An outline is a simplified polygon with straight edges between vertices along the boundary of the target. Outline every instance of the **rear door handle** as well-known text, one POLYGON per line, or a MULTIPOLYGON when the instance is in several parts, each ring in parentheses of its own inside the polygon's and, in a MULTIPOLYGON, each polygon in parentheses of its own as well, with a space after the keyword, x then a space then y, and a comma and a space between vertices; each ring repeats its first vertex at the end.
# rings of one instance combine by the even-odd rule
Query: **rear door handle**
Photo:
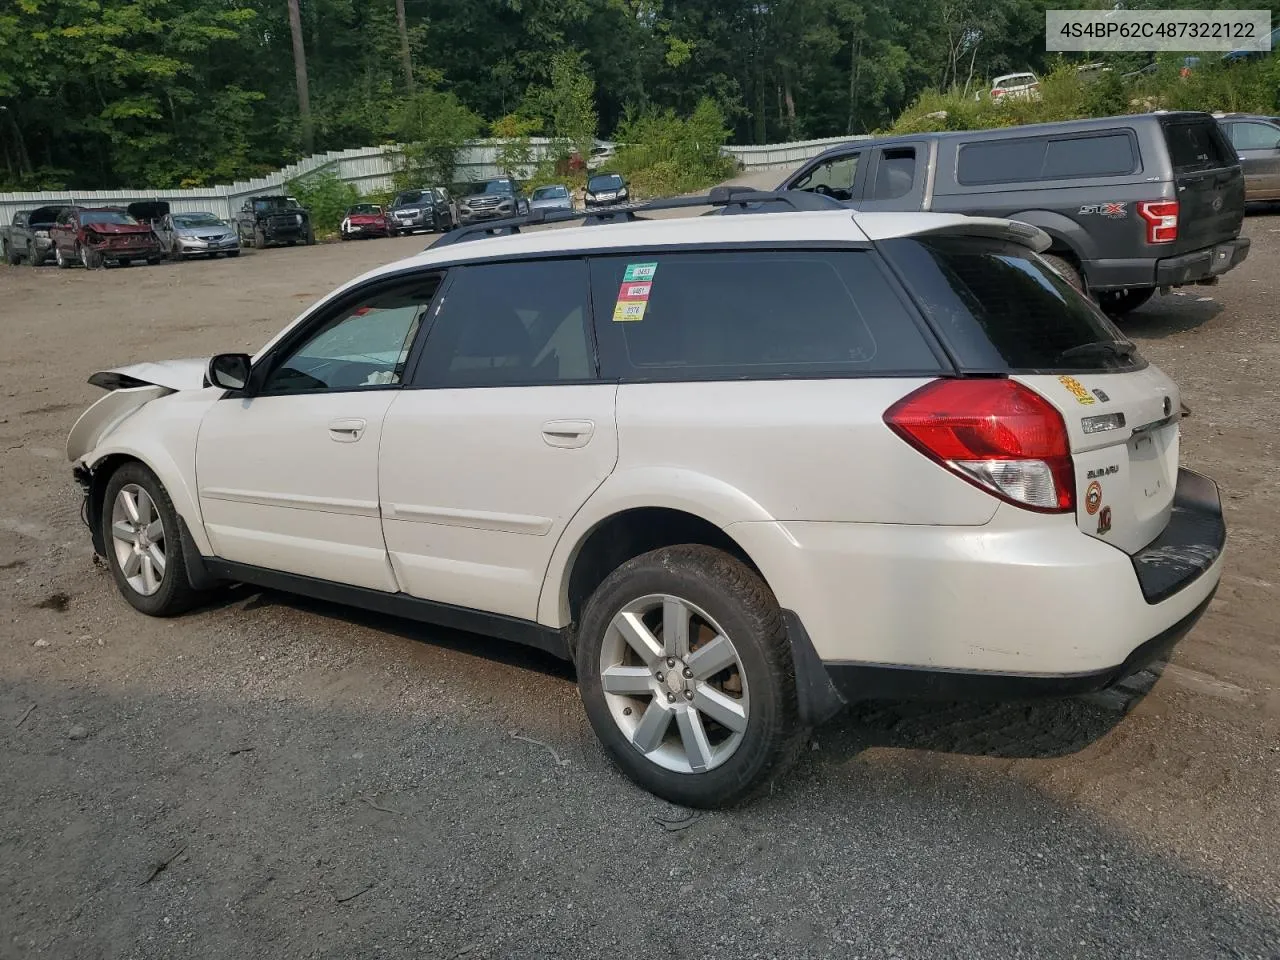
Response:
POLYGON ((328 428, 331 439, 337 442, 355 442, 360 439, 367 425, 366 420, 357 418, 341 418, 330 421, 328 428))
POLYGON ((589 420, 566 420, 549 420, 542 425, 542 435, 545 442, 550 446, 562 448, 577 448, 585 446, 593 436, 595 427, 594 422, 589 420))

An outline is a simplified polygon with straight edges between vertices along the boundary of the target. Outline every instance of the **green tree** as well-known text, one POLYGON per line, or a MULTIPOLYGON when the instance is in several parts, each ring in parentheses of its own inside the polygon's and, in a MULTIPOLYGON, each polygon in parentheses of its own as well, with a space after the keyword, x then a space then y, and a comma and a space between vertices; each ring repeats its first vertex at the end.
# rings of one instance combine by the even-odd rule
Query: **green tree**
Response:
POLYGON ((426 89, 402 104, 396 119, 396 130, 404 145, 402 165, 397 174, 397 185, 408 187, 453 182, 459 153, 467 141, 477 136, 483 128, 483 120, 466 107, 451 93, 426 89))

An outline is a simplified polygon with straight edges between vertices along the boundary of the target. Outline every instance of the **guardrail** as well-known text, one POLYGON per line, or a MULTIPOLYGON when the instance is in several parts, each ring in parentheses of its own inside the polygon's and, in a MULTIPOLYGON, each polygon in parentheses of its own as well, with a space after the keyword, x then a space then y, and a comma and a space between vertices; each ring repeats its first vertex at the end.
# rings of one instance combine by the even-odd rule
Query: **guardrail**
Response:
MULTIPOLYGON (((289 181, 328 170, 357 188, 362 194, 391 189, 402 149, 397 144, 329 152, 308 157, 261 178, 224 185, 192 189, 84 190, 0 193, 0 224, 10 224, 15 211, 53 204, 79 204, 89 206, 126 205, 135 201, 165 200, 175 212, 208 211, 223 219, 233 219, 247 197, 266 193, 286 192, 289 181)), ((780 144, 728 146, 723 151, 738 160, 746 171, 789 168, 837 144, 869 138, 865 137, 840 137, 780 144)), ((487 140, 470 143, 460 155, 456 176, 460 180, 479 180, 503 175, 496 162, 502 142, 487 140)), ((535 161, 542 158, 552 141, 535 137, 530 141, 535 161)))

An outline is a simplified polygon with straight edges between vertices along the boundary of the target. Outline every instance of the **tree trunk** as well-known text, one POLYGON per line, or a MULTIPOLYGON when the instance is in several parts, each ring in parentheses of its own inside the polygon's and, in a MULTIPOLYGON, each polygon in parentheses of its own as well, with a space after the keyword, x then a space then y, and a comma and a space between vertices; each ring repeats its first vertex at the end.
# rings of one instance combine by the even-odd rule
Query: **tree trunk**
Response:
POLYGON ((303 151, 304 155, 310 155, 314 149, 313 129, 309 98, 308 76, 299 5, 299 0, 288 0, 288 9, 294 59, 303 151))
POLYGON ((784 71, 783 82, 783 97, 785 108, 788 137, 794 139, 796 135, 797 123, 795 101, 791 83, 789 71, 784 71))
POLYGON ((415 94, 415 82, 414 78, 411 52, 408 34, 405 7, 405 0, 396 0, 396 13, 401 52, 401 56, 405 77, 407 89, 410 95, 415 94))
POLYGON ((847 134, 852 135, 855 131, 857 104, 857 89, 861 63, 860 51, 863 40, 859 39, 850 43, 851 53, 848 94, 848 113, 847 134))

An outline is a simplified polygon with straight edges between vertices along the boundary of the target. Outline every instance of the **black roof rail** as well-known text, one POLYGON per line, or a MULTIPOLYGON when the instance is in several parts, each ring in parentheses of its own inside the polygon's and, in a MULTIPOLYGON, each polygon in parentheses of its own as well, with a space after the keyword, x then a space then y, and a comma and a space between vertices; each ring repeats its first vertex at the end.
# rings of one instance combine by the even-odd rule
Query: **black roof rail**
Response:
POLYGON ((740 186, 718 186, 705 195, 661 198, 629 205, 591 210, 533 210, 525 215, 462 226, 442 236, 428 249, 495 236, 519 234, 522 227, 565 222, 580 221, 585 226, 643 221, 639 214, 656 211, 703 207, 756 207, 763 211, 785 210, 794 212, 821 211, 848 209, 845 205, 829 196, 803 191, 762 191, 740 186))

